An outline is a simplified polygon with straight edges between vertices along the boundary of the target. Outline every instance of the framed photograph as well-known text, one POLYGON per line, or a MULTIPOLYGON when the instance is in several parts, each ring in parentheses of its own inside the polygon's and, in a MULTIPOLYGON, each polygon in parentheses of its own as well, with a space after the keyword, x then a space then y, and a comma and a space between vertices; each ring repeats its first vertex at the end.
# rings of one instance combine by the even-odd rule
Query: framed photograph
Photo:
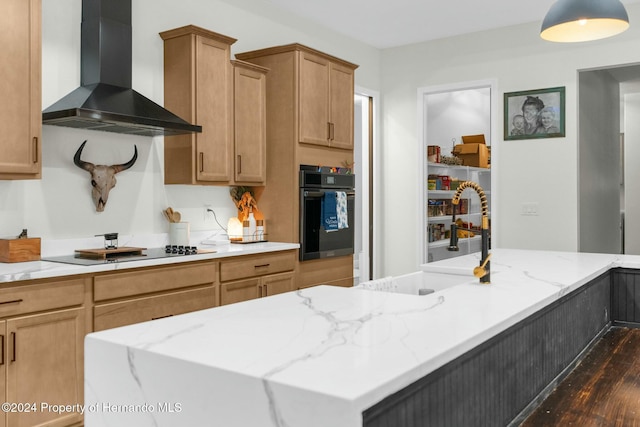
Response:
POLYGON ((563 137, 565 136, 565 87, 557 87, 544 89, 504 93, 504 140, 510 140, 563 137))

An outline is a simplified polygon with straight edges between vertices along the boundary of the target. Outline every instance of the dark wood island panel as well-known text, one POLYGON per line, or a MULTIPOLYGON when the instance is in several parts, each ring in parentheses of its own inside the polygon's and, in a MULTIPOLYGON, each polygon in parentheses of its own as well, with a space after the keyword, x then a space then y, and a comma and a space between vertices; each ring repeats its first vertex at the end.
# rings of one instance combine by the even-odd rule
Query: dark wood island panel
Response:
POLYGON ((608 330, 611 323, 611 273, 607 272, 599 277, 497 335, 476 348, 378 403, 363 413, 363 426, 370 427, 464 426, 504 426, 521 422, 575 366, 592 344, 608 330))

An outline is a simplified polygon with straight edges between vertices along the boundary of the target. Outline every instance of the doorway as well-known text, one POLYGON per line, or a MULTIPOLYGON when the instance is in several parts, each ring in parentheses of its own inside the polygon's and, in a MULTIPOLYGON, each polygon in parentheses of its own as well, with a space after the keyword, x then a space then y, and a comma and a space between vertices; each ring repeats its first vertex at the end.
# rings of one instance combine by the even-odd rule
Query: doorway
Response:
MULTIPOLYGON (((445 164, 432 163, 428 162, 428 146, 438 146, 441 154, 451 157, 455 145, 461 144, 462 135, 483 135, 490 150, 490 171, 480 183, 488 197, 490 206, 496 204, 495 193, 497 188, 494 177, 497 153, 491 143, 495 140, 496 100, 495 96, 497 83, 494 79, 420 88, 418 90, 418 130, 420 149, 419 167, 421 180, 417 186, 419 206, 416 229, 418 233, 417 261, 418 267, 425 263, 454 256, 479 251, 480 245, 479 239, 466 239, 465 251, 449 252, 446 232, 440 233, 439 238, 434 238, 431 229, 449 230, 453 218, 450 214, 429 214, 429 201, 450 200, 455 192, 436 188, 428 189, 429 175, 441 176, 444 171, 448 179, 480 181, 479 174, 473 167, 459 166, 440 168, 445 164)), ((478 203, 475 209, 470 207, 469 212, 474 222, 480 223, 479 202, 474 199, 472 203, 478 203)), ((491 220, 495 221, 496 215, 489 207, 491 220)), ((495 242, 495 232, 491 230, 491 239, 495 242)))
POLYGON ((355 110, 354 125, 354 173, 356 177, 356 197, 355 218, 356 228, 354 232, 354 285, 375 278, 375 235, 374 198, 376 183, 375 179, 377 167, 375 163, 377 147, 376 141, 377 137, 376 117, 378 93, 356 86, 354 100, 355 110))
POLYGON ((578 250, 582 252, 640 254, 640 225, 624 218, 637 218, 640 214, 640 174, 636 165, 640 157, 640 128, 634 118, 640 114, 640 64, 578 71, 578 131, 578 194, 579 198, 578 217, 578 250))

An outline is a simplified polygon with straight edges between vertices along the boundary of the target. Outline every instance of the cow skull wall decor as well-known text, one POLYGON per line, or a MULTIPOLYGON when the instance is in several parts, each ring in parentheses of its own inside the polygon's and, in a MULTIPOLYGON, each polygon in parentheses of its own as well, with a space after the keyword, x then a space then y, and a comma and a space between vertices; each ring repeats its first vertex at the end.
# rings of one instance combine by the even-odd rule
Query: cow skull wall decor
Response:
POLYGON ((134 155, 129 161, 123 164, 107 166, 105 165, 96 165, 92 163, 81 160, 82 151, 87 141, 85 140, 78 149, 74 156, 74 164, 80 168, 86 170, 91 174, 92 196, 94 202, 96 206, 96 211, 100 212, 104 211, 108 198, 110 190, 115 186, 116 182, 115 174, 128 169, 134 165, 137 159, 137 146, 134 145, 134 155))

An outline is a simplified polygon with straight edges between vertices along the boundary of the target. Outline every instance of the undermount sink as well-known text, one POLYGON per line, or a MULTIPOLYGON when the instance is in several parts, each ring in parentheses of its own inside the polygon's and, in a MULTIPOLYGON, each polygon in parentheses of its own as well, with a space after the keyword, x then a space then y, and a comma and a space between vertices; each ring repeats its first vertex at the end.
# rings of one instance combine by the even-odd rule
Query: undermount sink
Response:
POLYGON ((425 295, 443 290, 453 286, 468 283, 472 283, 478 280, 470 274, 452 274, 433 272, 418 271, 416 272, 394 277, 370 282, 358 285, 358 288, 387 292, 414 295, 425 295))

